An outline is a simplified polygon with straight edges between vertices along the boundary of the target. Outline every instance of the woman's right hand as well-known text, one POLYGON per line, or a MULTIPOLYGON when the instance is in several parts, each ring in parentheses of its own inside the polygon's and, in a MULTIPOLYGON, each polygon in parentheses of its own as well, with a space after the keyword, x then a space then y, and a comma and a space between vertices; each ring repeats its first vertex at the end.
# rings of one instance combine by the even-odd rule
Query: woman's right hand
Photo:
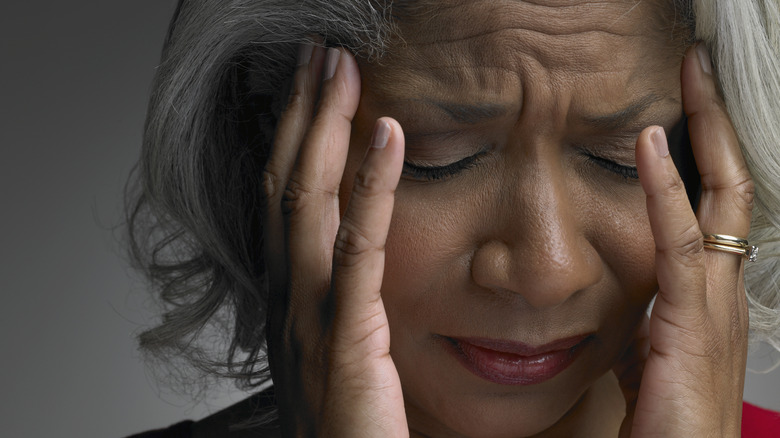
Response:
POLYGON ((339 194, 349 147, 352 123, 360 98, 360 77, 356 60, 344 49, 301 47, 291 96, 277 127, 275 139, 263 177, 267 205, 263 219, 265 258, 269 281, 268 350, 283 436, 408 436, 401 384, 390 354, 390 337, 388 323, 380 292, 384 267, 384 248, 393 208, 394 194, 403 165, 404 143, 401 127, 394 119, 384 118, 377 120, 370 145, 356 176, 346 209, 339 205, 339 194))

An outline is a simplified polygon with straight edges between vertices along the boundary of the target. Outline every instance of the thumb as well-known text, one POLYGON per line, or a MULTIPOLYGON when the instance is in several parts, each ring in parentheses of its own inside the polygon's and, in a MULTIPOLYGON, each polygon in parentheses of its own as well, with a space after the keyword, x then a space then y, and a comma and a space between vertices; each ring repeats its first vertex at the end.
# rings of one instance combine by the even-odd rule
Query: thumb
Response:
POLYGON ((381 287, 384 273, 385 247, 394 205, 394 195, 403 168, 404 146, 403 131, 396 120, 389 118, 381 118, 376 121, 371 145, 366 152, 363 163, 357 171, 348 203, 335 240, 332 296, 334 308, 333 335, 338 344, 331 347, 347 354, 348 362, 361 361, 366 357, 375 354, 382 356, 389 355, 389 344, 386 315, 381 298, 381 287))
POLYGON ((621 425, 619 437, 624 438, 630 437, 634 414, 639 394, 640 387, 645 364, 650 351, 649 332, 649 318, 645 315, 637 329, 634 339, 612 370, 616 376, 626 404, 626 415, 621 425))

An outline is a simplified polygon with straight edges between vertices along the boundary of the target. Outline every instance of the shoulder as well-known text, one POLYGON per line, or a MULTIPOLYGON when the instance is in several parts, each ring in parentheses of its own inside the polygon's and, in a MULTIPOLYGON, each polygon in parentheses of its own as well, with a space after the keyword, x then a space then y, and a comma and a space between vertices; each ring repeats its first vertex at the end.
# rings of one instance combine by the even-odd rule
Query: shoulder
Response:
POLYGON ((765 438, 776 437, 780 435, 780 413, 772 411, 744 402, 742 416, 742 437, 747 438, 765 438))
POLYGON ((275 402, 273 387, 270 388, 198 421, 189 420, 178 423, 167 428, 149 431, 127 437, 128 438, 210 438, 214 437, 237 438, 252 437, 273 438, 280 437, 277 420, 262 421, 263 418, 269 418, 274 414, 275 402))

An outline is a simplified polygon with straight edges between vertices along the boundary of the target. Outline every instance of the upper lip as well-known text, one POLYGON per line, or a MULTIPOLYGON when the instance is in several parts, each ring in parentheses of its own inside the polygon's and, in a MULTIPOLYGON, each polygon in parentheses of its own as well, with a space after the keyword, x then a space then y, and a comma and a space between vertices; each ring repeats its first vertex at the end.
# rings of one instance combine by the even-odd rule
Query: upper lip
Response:
POLYGON ((464 342, 480 348, 521 356, 535 356, 552 352, 571 349, 591 336, 587 334, 558 339, 542 345, 534 346, 520 342, 485 338, 464 338, 460 337, 451 339, 457 342, 464 342))

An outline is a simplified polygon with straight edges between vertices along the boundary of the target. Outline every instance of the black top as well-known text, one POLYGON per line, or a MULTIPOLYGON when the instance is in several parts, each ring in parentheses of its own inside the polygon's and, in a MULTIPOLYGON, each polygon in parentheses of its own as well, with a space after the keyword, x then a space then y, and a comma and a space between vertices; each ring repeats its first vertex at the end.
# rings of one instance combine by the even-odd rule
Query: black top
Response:
POLYGON ((186 420, 164 429, 160 429, 144 432, 130 436, 129 438, 190 438, 194 436, 193 432, 194 422, 190 420, 186 420))
POLYGON ((274 408, 275 404, 273 387, 270 388, 198 421, 185 420, 167 428, 154 430, 132 435, 126 438, 204 438, 223 437, 227 438, 262 437, 280 437, 276 421, 266 425, 249 427, 240 425, 248 420, 269 412, 274 408))

